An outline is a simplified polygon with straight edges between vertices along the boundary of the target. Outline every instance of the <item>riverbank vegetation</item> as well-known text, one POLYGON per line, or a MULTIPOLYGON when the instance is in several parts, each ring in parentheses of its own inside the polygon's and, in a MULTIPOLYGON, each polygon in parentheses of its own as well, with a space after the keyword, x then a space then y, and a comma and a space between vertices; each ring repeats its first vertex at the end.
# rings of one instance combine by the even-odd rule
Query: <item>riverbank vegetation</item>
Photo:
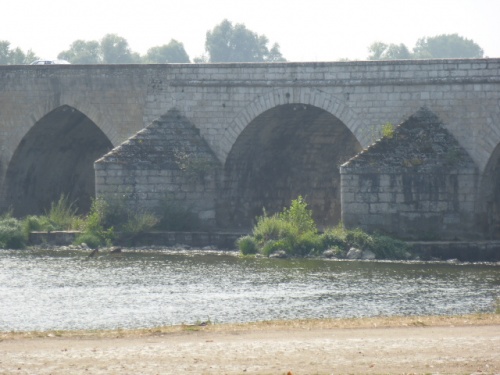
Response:
MULTIPOLYGON (((16 219, 9 213, 0 217, 0 248, 10 248, 15 249, 24 248, 28 242, 30 233, 36 231, 63 231, 72 230, 81 232, 75 237, 75 244, 86 243, 89 247, 110 246, 116 241, 132 245, 140 234, 153 230, 174 231, 196 230, 199 223, 194 219, 194 214, 188 210, 177 206, 170 199, 165 199, 156 215, 146 211, 140 212, 131 209, 123 202, 119 200, 111 202, 101 199, 94 199, 88 215, 78 215, 76 205, 63 195, 58 201, 53 203, 45 215, 31 215, 21 219, 16 219)), ((359 229, 350 230, 340 225, 320 232, 304 199, 300 196, 280 213, 269 215, 265 212, 258 218, 252 233, 239 239, 237 245, 243 255, 260 254, 264 256, 295 256, 300 257, 326 255, 330 257, 345 258, 352 248, 371 253, 378 259, 408 259, 409 253, 407 243, 379 234, 369 234, 359 229)))
POLYGON ((44 215, 30 215, 20 219, 14 217, 9 211, 0 217, 0 248, 21 249, 25 247, 29 241, 30 232, 79 231, 73 243, 78 244, 84 243, 92 248, 103 246, 111 246, 114 242, 134 246, 137 239, 142 233, 153 231, 192 231, 201 230, 202 226, 196 214, 189 209, 178 204, 168 195, 161 201, 156 213, 135 210, 127 206, 125 200, 119 198, 109 201, 99 198, 93 200, 90 211, 87 215, 80 215, 75 202, 71 202, 67 196, 62 195, 57 202, 53 202, 49 210, 44 215))
POLYGON ((265 213, 258 218, 251 235, 240 238, 237 244, 243 255, 258 254, 269 256, 280 254, 284 256, 317 256, 326 253, 332 257, 343 258, 347 257, 349 250, 354 248, 359 250, 372 252, 377 259, 406 259, 410 258, 409 247, 405 242, 380 234, 369 234, 360 229, 348 230, 342 224, 319 233, 312 216, 312 211, 307 208, 307 202, 300 196, 295 200, 293 200, 289 208, 285 208, 282 212, 270 216, 265 213))
POLYGON ((10 212, 0 216, 0 248, 21 249, 25 247, 28 242, 30 233, 37 231, 49 232, 58 231, 77 231, 82 232, 74 238, 76 244, 86 243, 89 247, 93 248, 104 245, 112 245, 113 241, 118 240, 132 243, 136 236, 158 227, 161 222, 160 218, 148 212, 137 212, 126 207, 125 203, 120 201, 111 203, 101 199, 94 199, 90 211, 87 215, 79 215, 75 203, 70 201, 67 196, 62 195, 58 201, 51 204, 51 208, 43 215, 30 215, 21 219, 14 218, 10 212))

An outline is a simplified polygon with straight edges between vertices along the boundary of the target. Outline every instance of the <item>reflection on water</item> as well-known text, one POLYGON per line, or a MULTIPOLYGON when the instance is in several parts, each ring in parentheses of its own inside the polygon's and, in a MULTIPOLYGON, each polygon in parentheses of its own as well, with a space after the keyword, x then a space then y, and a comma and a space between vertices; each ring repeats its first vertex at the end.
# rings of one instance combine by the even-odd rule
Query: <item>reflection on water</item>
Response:
POLYGON ((399 315, 458 314, 493 311, 494 300, 500 296, 500 276, 498 265, 464 265, 429 263, 360 262, 316 260, 285 260, 254 258, 240 258, 236 254, 219 252, 127 251, 118 256, 104 256, 94 259, 79 251, 0 251, 0 331, 23 330, 133 328, 190 323, 209 319, 219 323, 286 319, 399 315))

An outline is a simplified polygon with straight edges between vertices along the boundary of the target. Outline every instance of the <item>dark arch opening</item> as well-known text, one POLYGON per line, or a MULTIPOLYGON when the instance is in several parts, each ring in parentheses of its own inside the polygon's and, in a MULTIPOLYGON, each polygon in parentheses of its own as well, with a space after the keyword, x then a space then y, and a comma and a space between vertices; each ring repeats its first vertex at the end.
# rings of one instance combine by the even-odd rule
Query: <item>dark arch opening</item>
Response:
POLYGON ((500 144, 497 146, 492 154, 484 172, 482 180, 482 186, 479 199, 482 203, 482 212, 479 213, 479 224, 487 238, 496 240, 500 239, 500 144))
POLYGON ((67 195, 71 202, 75 202, 80 214, 88 212, 91 204, 91 199, 95 194, 95 178, 93 165, 94 161, 112 149, 112 145, 104 133, 86 116, 74 108, 67 106, 61 106, 46 115, 31 128, 21 141, 16 150, 9 165, 6 176, 6 195, 7 203, 13 211, 14 215, 18 217, 30 214, 44 214, 50 207, 51 203, 57 201, 62 194, 67 195))
POLYGON ((225 165, 223 187, 218 201, 217 218, 219 226, 224 228, 246 230, 252 227, 256 216, 262 215, 264 207, 269 214, 280 211, 301 194, 306 200, 319 227, 332 226, 338 223, 341 217, 340 194, 340 179, 339 166, 363 148, 348 128, 341 121, 331 114, 317 107, 301 104, 287 104, 275 107, 258 116, 244 129, 231 149, 225 165))

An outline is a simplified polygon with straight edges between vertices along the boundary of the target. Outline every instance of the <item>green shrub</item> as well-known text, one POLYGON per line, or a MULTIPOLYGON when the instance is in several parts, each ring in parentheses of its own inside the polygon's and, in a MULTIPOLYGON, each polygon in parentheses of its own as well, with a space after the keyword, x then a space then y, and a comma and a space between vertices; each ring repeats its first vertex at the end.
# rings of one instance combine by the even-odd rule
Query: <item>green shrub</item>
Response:
POLYGON ((343 227, 342 223, 337 226, 333 228, 328 228, 323 234, 319 235, 324 249, 333 248, 338 248, 341 250, 347 250, 349 245, 346 238, 348 231, 343 227))
POLYGON ((319 254, 325 249, 321 236, 314 232, 310 231, 303 233, 299 236, 297 241, 292 249, 290 249, 291 255, 306 256, 306 255, 319 254))
MULTIPOLYGON (((151 230, 158 224, 159 220, 154 214, 147 212, 137 212, 127 207, 125 200, 121 199, 114 199, 109 201, 101 198, 93 200, 90 211, 83 225, 83 234, 90 235, 94 243, 96 238, 99 245, 111 245, 113 240, 119 239, 128 243, 132 243, 138 234, 146 232, 151 230)), ((85 242, 78 237, 77 243, 85 242)))
POLYGON ((346 233, 346 241, 349 246, 353 246, 362 250, 372 250, 373 246, 373 238, 369 234, 358 228, 352 230, 348 230, 346 233))
POLYGON ((89 232, 85 233, 82 233, 76 236, 76 237, 73 243, 77 245, 82 245, 80 244, 84 243, 91 248, 97 248, 103 244, 104 243, 101 238, 97 235, 93 233, 87 233, 89 232))
POLYGON ((300 195, 297 199, 292 201, 290 207, 285 209, 280 213, 268 217, 265 211, 263 215, 257 218, 257 222, 253 229, 251 238, 257 247, 257 251, 266 256, 280 250, 285 251, 288 255, 297 256, 303 256, 312 253, 318 253, 324 248, 321 238, 317 233, 317 228, 312 216, 312 212, 307 209, 307 204, 300 195))
POLYGON ((52 231, 56 230, 55 226, 51 223, 47 216, 37 216, 31 215, 26 217, 22 220, 22 224, 23 230, 26 236, 29 236, 29 233, 36 231, 52 231))
POLYGON ((282 213, 279 214, 279 218, 284 221, 289 223, 295 227, 299 233, 312 232, 316 232, 317 228, 315 223, 312 217, 312 211, 307 209, 307 204, 301 196, 298 196, 298 198, 292 201, 290 207, 284 209, 282 213))
POLYGON ((247 255, 256 254, 258 251, 257 245, 253 237, 249 236, 245 236, 240 238, 239 238, 236 243, 238 247, 243 255, 247 255))
POLYGON ((349 247, 352 246, 364 250, 370 250, 375 254, 377 259, 406 259, 410 247, 405 242, 380 234, 373 234, 371 235, 358 228, 353 230, 348 230, 346 234, 346 241, 349 247))
POLYGON ((280 239, 278 240, 269 240, 264 243, 260 250, 261 254, 268 257, 269 256, 273 253, 274 253, 281 250, 286 251, 286 248, 290 246, 291 245, 287 244, 287 240, 285 239, 280 239))
POLYGON ((294 226, 290 223, 280 218, 279 215, 275 215, 271 216, 262 216, 257 219, 257 223, 253 229, 253 236, 258 245, 262 245, 270 240, 277 240, 281 238, 286 237, 296 236, 298 232, 294 226))
POLYGON ((115 236, 114 235, 114 228, 111 226, 109 227, 105 225, 107 219, 106 215, 107 215, 109 204, 104 200, 99 198, 92 201, 92 202, 90 211, 85 220, 83 226, 83 233, 76 238, 74 242, 76 244, 82 243, 81 237, 85 235, 89 238, 91 238, 94 246, 103 245, 110 245, 115 236))
POLYGON ((8 215, 0 218, 0 248, 7 249, 19 249, 24 248, 27 238, 25 233, 23 229, 22 222, 8 215))
POLYGON ((129 217, 129 210, 126 204, 125 197, 117 196, 108 200, 101 198, 97 198, 93 201, 89 215, 92 216, 92 221, 91 225, 99 225, 105 228, 116 228, 117 230, 127 222, 129 217))
POLYGON ((409 252, 409 245, 402 241, 386 236, 378 234, 375 234, 372 236, 373 240, 372 246, 369 250, 373 251, 378 259, 406 259, 409 252))

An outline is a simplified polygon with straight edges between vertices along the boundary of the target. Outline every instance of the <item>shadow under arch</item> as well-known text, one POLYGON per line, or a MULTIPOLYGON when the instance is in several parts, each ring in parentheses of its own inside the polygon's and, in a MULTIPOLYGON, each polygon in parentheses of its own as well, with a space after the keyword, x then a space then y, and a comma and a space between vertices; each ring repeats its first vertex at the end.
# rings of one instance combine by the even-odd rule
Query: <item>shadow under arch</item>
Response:
POLYGON ((19 217, 31 214, 42 214, 50 208, 51 203, 57 201, 62 194, 67 195, 71 201, 75 203, 80 213, 87 213, 90 207, 92 198, 95 194, 95 186, 94 161, 112 149, 113 145, 99 127, 81 112, 70 106, 64 105, 53 110, 42 118, 28 131, 19 144, 9 164, 6 175, 6 201, 15 216, 19 217))
POLYGON ((500 144, 498 144, 491 155, 484 172, 481 181, 478 200, 479 202, 479 210, 477 221, 480 227, 487 239, 500 240, 500 144))
POLYGON ((362 149, 361 145, 344 123, 330 113, 320 108, 306 104, 283 104, 267 110, 251 121, 241 133, 228 154, 224 169, 223 184, 217 204, 217 220, 220 227, 230 229, 248 230, 253 226, 255 217, 261 215, 265 207, 267 214, 280 211, 300 195, 304 197, 316 221, 320 227, 335 225, 340 221, 341 214, 340 199, 340 177, 339 166, 362 149))
MULTIPOLYGON (((230 145, 234 144, 239 136, 245 129, 251 120, 257 117, 266 111, 281 105, 299 103, 319 108, 333 114, 355 135, 360 127, 358 117, 346 101, 334 95, 329 94, 317 89, 313 89, 305 87, 295 87, 293 88, 283 88, 275 89, 261 96, 257 97, 240 112, 237 115, 232 121, 231 126, 231 131, 224 135, 225 138, 223 143, 230 145)), ((223 163, 226 159, 230 150, 223 150, 220 159, 223 163)))

